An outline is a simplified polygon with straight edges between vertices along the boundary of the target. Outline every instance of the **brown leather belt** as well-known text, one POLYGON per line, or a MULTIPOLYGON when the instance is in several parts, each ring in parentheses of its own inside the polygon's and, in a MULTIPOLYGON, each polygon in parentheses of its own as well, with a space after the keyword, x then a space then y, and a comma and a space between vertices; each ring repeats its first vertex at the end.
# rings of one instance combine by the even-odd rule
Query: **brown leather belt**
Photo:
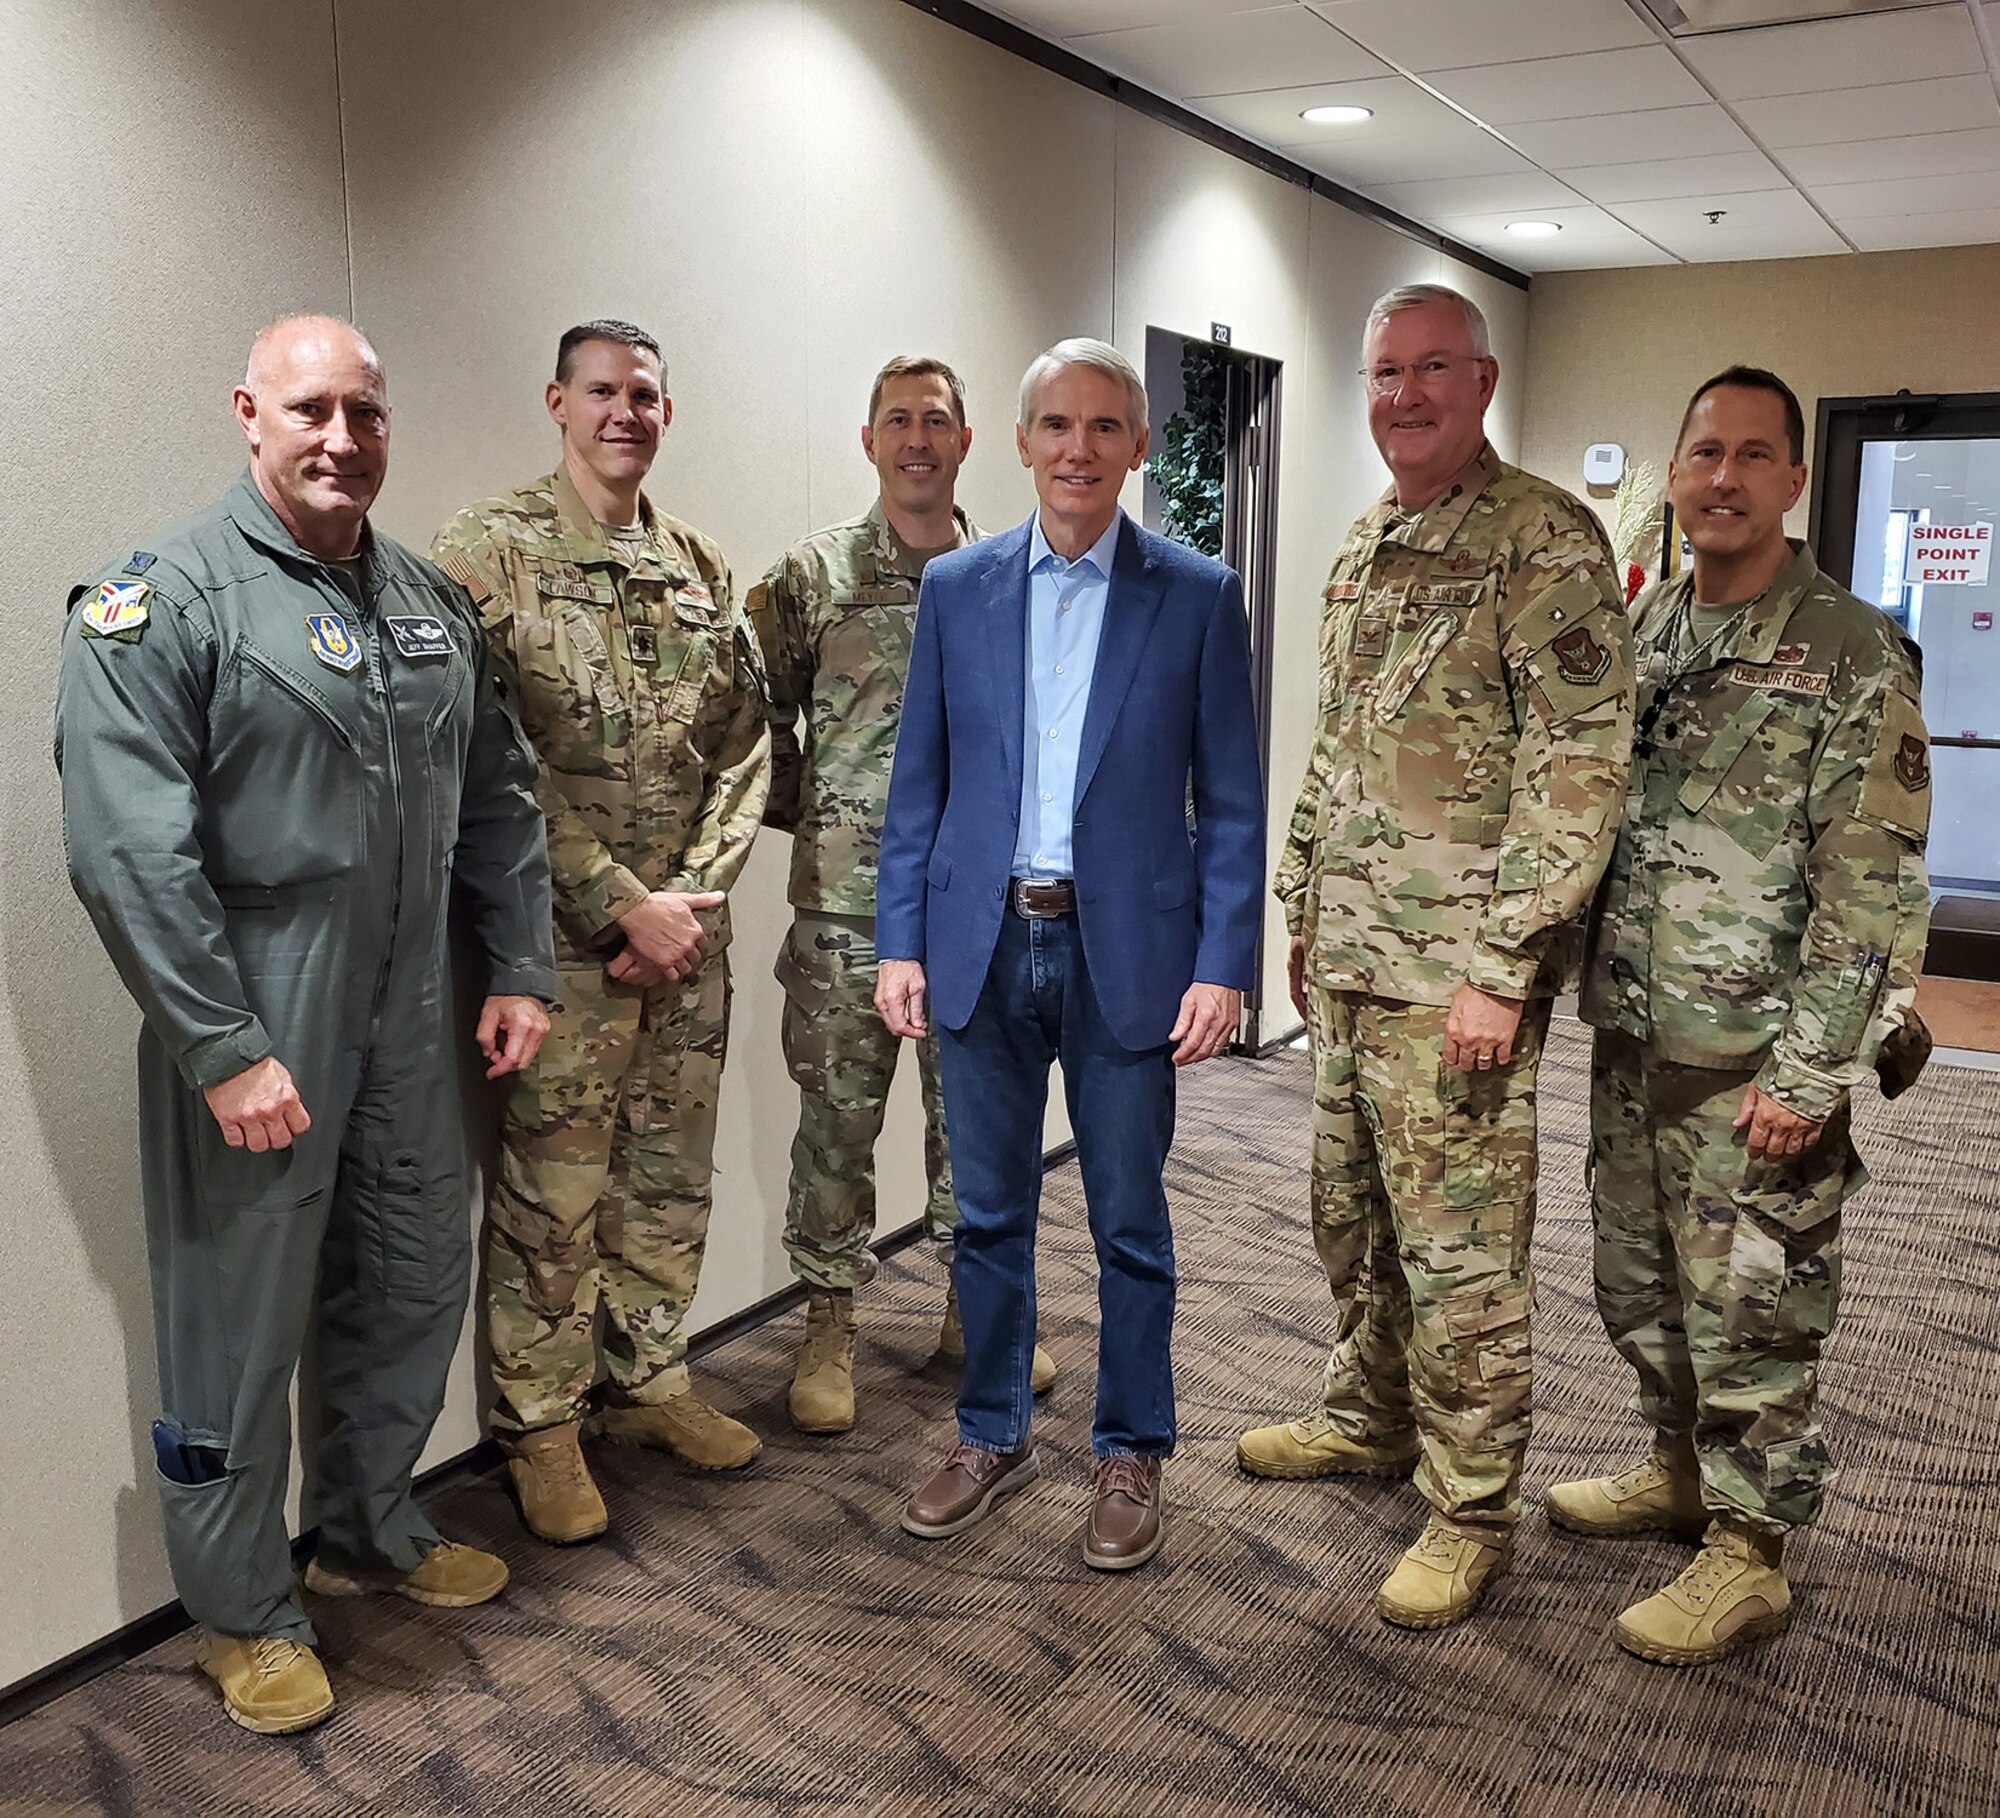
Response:
POLYGON ((1009 892, 1010 905, 1017 914, 1029 919, 1049 919, 1074 912, 1076 905, 1075 885, 1072 880, 1039 880, 1016 878, 1010 881, 1009 892))

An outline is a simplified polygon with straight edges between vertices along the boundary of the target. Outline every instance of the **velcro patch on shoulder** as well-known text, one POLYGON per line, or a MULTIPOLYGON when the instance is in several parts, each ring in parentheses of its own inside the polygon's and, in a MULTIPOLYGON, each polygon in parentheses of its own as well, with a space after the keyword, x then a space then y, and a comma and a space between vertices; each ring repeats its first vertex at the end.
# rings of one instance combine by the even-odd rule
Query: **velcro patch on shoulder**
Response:
POLYGON ((109 580, 101 582, 82 610, 83 635, 131 643, 139 641, 150 618, 150 584, 137 580, 126 581, 109 580))
POLYGON ((1857 805, 1860 816, 1884 824, 1918 846, 1924 841, 1929 821, 1932 772, 1928 739, 1918 699, 1901 687, 1892 687, 1888 692, 1876 747, 1867 764, 1857 805))
POLYGON ((1730 669, 1729 680, 1733 685, 1751 687, 1814 698, 1825 697, 1830 683, 1830 673, 1810 671, 1798 667, 1773 665, 1768 667, 1738 662, 1730 669))
POLYGON ((446 549, 435 558, 438 568, 450 579, 465 589, 471 597, 475 605, 483 604, 491 591, 472 560, 463 550, 454 547, 446 549))
POLYGON ((1555 636, 1549 645, 1560 679, 1575 686, 1586 686, 1605 678, 1613 661, 1610 649, 1595 636, 1588 624, 1577 624, 1555 636))

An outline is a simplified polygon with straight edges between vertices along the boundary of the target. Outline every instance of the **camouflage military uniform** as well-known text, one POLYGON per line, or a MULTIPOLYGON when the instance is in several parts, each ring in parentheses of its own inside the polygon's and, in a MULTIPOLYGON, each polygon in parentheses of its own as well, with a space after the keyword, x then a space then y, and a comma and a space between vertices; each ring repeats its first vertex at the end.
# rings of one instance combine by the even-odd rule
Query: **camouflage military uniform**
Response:
POLYGON ((1313 1195, 1315 1241, 1339 1306, 1339 1334, 1322 1386, 1328 1418, 1351 1440, 1404 1445, 1413 1416, 1423 1448, 1418 1487, 1445 1517, 1469 1525, 1511 1523, 1529 1420, 1535 1069, 1561 967, 1554 934, 1585 907, 1607 856, 1623 787, 1632 711, 1629 635, 1602 530, 1584 506, 1549 484, 1503 464, 1488 445, 1437 501, 1411 515, 1387 496, 1354 525, 1332 568, 1322 617, 1320 724, 1276 884, 1292 934, 1306 939, 1315 1075, 1313 1195), (1512 1063, 1469 1075, 1442 1064, 1447 1008, 1462 983, 1526 1002, 1512 1063))
POLYGON ((706 537, 642 502, 641 534, 620 536, 595 522, 562 469, 542 481, 460 512, 438 533, 435 560, 474 594, 503 682, 542 761, 536 792, 547 816, 562 997, 538 1061, 512 1083, 505 1109, 501 1165, 487 1204, 487 1310, 501 1430, 532 1430, 574 1418, 597 1372, 593 1332, 600 1298, 608 1314, 605 1358, 617 1389, 631 1401, 664 1402, 687 1389, 682 1322, 695 1290, 707 1229, 716 1107, 729 1016, 728 905, 708 913, 705 955, 686 980, 643 988, 610 979, 603 966, 623 942, 616 921, 653 891, 726 890, 742 868, 764 806, 770 772, 760 660, 719 551, 706 537))
MULTIPOLYGON (((748 599, 769 671, 774 781, 765 820, 794 834, 789 896, 797 915, 775 969, 786 996, 781 1041, 801 1098, 784 1239, 796 1275, 815 1287, 848 1291, 873 1279, 876 1194, 873 1157, 899 1048, 873 1007, 875 886, 880 840, 924 557, 910 550, 891 528, 878 501, 866 514, 806 538, 783 556, 748 599), (806 726, 803 750, 794 728, 803 713, 806 726)), ((956 1221, 933 1034, 918 1045, 929 1189, 923 1223, 933 1242, 949 1245, 956 1221)), ((955 547, 979 535, 959 511, 955 547)))
POLYGON ((1686 632, 1691 576, 1656 585, 1637 603, 1642 712, 1625 817, 1594 919, 1580 1010, 1597 1031, 1591 1112, 1597 1299, 1614 1344, 1639 1374, 1639 1406, 1662 1435, 1694 1435, 1707 1507, 1776 1533, 1812 1518, 1828 1465, 1814 1406, 1817 1355, 1835 1319, 1842 1201, 1865 1177, 1849 1137, 1848 1097, 1912 1007, 1929 914, 1922 852, 1929 818, 1929 762, 1913 651, 1888 619, 1823 576, 1804 547, 1767 591, 1702 645, 1686 632), (1816 1146, 1789 1160, 1750 1161, 1733 1123, 1748 1084, 1825 1127, 1816 1146))

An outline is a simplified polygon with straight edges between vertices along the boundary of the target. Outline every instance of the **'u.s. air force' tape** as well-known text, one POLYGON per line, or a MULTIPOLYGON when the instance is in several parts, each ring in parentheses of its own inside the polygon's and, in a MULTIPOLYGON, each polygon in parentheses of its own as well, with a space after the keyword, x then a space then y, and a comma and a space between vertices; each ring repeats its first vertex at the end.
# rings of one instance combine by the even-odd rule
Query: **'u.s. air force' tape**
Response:
POLYGON ((430 615, 384 616, 384 621, 400 654, 409 659, 448 657, 454 649, 448 629, 440 618, 430 615))

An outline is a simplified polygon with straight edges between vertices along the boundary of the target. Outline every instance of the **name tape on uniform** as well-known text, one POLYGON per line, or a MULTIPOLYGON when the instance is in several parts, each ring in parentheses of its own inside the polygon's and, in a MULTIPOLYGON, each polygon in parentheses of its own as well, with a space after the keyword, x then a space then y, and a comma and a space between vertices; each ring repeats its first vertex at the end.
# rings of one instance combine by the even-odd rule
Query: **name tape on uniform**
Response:
POLYGON ((612 605, 617 595, 611 585, 604 583, 593 583, 581 578, 543 572, 535 575, 537 590, 544 595, 589 604, 612 605))
POLYGON ((409 659, 448 657, 454 649, 448 629, 441 619, 432 615, 385 615, 383 622, 389 630, 400 654, 409 659))

